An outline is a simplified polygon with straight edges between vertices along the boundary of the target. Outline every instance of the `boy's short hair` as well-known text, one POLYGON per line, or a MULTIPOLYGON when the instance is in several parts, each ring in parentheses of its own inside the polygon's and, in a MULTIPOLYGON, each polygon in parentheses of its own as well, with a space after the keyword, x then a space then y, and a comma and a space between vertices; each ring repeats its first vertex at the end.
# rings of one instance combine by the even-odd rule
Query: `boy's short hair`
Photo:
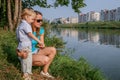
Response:
POLYGON ((27 15, 30 16, 36 16, 36 14, 32 8, 27 8, 23 9, 21 16, 22 19, 25 19, 25 15, 26 17, 27 15))

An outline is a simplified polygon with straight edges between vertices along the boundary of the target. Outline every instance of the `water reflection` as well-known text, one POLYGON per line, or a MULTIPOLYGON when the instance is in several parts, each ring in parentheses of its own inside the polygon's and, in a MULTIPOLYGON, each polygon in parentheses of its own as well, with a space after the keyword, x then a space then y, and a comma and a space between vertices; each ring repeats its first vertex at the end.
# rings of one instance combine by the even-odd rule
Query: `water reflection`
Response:
POLYGON ((74 38, 72 39, 76 38, 79 40, 77 41, 84 42, 90 42, 88 41, 95 43, 102 45, 102 44, 105 45, 112 45, 117 48, 120 48, 120 34, 116 33, 120 30, 101 30, 95 31, 87 30, 83 30, 69 29, 56 29, 58 30, 53 30, 53 33, 58 33, 55 35, 70 37, 74 38))
POLYGON ((120 34, 105 34, 101 33, 100 36, 100 43, 102 44, 109 45, 113 45, 118 48, 120 48, 120 34))
POLYGON ((66 43, 67 41, 66 47, 72 49, 74 49, 75 52, 72 54, 70 54, 70 58, 71 57, 75 59, 79 59, 80 56, 84 57, 89 62, 96 67, 101 69, 101 70, 105 75, 106 77, 107 75, 108 80, 120 80, 120 63, 119 65, 120 57, 120 31, 118 30, 85 30, 69 29, 64 29, 58 28, 60 29, 54 29, 51 31, 51 35, 57 35, 57 36, 62 38, 66 43))

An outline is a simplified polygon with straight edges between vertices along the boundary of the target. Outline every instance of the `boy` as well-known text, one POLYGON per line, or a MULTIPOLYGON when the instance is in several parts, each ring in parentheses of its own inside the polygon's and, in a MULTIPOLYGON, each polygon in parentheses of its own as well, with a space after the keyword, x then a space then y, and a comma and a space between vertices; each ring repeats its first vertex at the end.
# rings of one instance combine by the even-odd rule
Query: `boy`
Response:
POLYGON ((31 23, 33 22, 36 16, 35 12, 33 12, 35 11, 29 8, 25 8, 22 13, 21 18, 22 16, 22 20, 19 26, 18 26, 16 31, 17 39, 19 43, 17 49, 17 53, 19 57, 21 63, 21 67, 23 74, 23 78, 26 80, 31 80, 30 75, 31 73, 32 75, 32 59, 31 46, 32 48, 31 42, 31 38, 35 39, 39 44, 43 44, 39 41, 39 39, 35 37, 32 33, 31 23))

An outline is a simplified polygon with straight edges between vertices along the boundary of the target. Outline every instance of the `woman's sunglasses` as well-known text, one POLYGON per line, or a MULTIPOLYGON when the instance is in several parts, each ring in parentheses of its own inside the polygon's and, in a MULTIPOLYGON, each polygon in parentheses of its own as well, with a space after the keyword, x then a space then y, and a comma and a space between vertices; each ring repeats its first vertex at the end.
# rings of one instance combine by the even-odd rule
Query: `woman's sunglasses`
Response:
POLYGON ((38 19, 36 20, 38 23, 44 21, 42 19, 38 19))

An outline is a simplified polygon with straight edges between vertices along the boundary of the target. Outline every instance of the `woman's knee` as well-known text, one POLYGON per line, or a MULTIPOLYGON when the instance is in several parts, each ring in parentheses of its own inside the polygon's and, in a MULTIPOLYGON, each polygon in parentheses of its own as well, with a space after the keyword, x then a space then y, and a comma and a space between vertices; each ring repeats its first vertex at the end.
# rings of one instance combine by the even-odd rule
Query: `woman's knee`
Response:
POLYGON ((55 47, 51 47, 51 50, 54 55, 56 54, 56 48, 55 47))
POLYGON ((50 60, 50 58, 48 57, 44 57, 44 61, 43 64, 47 64, 50 60))

